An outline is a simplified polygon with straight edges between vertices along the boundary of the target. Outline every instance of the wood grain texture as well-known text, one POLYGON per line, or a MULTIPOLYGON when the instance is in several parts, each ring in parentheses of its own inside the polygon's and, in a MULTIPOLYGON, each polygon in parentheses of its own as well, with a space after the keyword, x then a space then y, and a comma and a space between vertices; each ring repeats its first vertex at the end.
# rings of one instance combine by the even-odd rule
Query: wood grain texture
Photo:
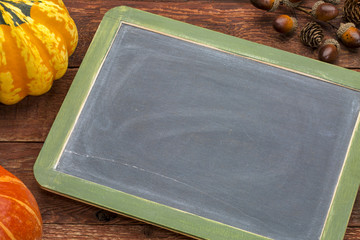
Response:
MULTIPOLYGON (((0 164, 21 179, 33 193, 38 202, 44 221, 44 239, 146 239, 154 240, 159 239, 185 240, 191 238, 165 230, 125 217, 105 212, 98 208, 91 206, 42 190, 34 179, 32 168, 59 109, 104 14, 110 9, 117 6, 125 5, 185 22, 255 42, 312 58, 317 58, 317 51, 313 49, 303 46, 298 37, 299 32, 289 37, 285 37, 278 34, 271 28, 271 23, 276 15, 289 12, 286 8, 282 7, 274 13, 263 12, 253 7, 248 0, 229 0, 219 1, 199 0, 195 1, 181 0, 145 0, 122 1, 118 0, 79 0, 75 1, 65 0, 64 1, 79 30, 79 44, 74 54, 69 61, 69 69, 63 78, 55 82, 52 88, 47 94, 37 97, 28 97, 18 104, 11 106, 0 105, 0 164)), ((347 231, 344 239, 349 240, 360 239, 360 193, 358 193, 347 231)), ((337 65, 360 71, 360 60, 358 50, 353 51, 343 48, 337 65)), ((302 13, 298 13, 299 25, 303 25, 311 19, 302 13)), ((333 35, 327 26, 328 35, 333 35)), ((336 19, 333 23, 337 23, 340 19, 336 19)), ((309 6, 314 1, 308 1, 309 6)))
POLYGON ((51 126, 62 103, 74 77, 78 69, 69 69, 63 78, 55 81, 49 92, 41 96, 36 97, 32 96, 27 97, 18 104, 9 106, 4 105, 0 105, 0 141, 6 142, 9 141, 21 141, 40 142, 44 141, 51 126))
POLYGON ((139 224, 135 225, 80 225, 49 225, 44 232, 45 237, 44 235, 43 239, 68 239, 66 240, 75 239, 87 239, 91 240, 96 239, 106 239, 111 240, 115 239, 130 240, 142 240, 140 239, 157 240, 161 239, 164 240, 168 240, 172 239, 185 240, 190 239, 190 238, 158 228, 147 225, 143 225, 139 224), (70 231, 64 232, 64 228, 72 229, 70 231))
MULTIPOLYGON (((313 58, 317 58, 317 50, 305 46, 300 42, 299 37, 300 28, 313 18, 301 12, 297 12, 297 16, 299 21, 299 29, 292 36, 283 36, 274 31, 272 27, 272 22, 277 15, 282 14, 290 14, 290 10, 282 6, 275 12, 265 12, 255 8, 250 4, 248 0, 228 1, 121 1, 101 1, 97 0, 90 3, 83 1, 69 2, 67 6, 79 28, 79 38, 80 46, 70 64, 70 66, 78 66, 82 59, 96 30, 98 25, 106 11, 116 6, 125 5, 195 25, 269 46, 313 58)), ((360 63, 359 55, 357 50, 353 51, 343 47, 342 51, 339 58, 338 65, 350 68, 357 68, 360 63)), ((327 24, 323 25, 325 35, 335 37, 334 33, 331 27, 327 24)), ((340 25, 341 17, 331 21, 336 25, 340 25)), ((306 5, 311 6, 312 2, 310 1, 306 5)), ((342 9, 341 4, 337 8, 342 9)))

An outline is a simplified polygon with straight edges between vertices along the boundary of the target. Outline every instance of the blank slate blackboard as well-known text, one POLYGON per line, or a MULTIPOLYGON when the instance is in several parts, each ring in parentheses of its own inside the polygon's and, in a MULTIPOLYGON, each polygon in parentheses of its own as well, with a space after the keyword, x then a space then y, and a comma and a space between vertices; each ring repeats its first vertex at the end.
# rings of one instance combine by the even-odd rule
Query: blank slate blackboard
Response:
POLYGON ((118 7, 106 14, 86 55, 35 165, 35 175, 40 184, 46 189, 194 237, 206 239, 266 239, 289 240, 339 239, 343 237, 359 185, 359 145, 360 77, 358 73, 172 20, 124 7, 118 7))

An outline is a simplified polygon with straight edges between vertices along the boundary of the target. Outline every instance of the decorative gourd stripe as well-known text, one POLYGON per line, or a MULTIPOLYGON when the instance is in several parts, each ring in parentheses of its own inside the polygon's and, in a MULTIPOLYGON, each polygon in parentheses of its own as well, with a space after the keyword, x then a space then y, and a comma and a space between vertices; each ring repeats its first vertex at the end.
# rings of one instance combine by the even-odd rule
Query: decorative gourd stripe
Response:
POLYGON ((66 72, 68 65, 68 58, 75 50, 78 40, 77 28, 65 6, 61 0, 0 0, 0 102, 8 105, 16 103, 28 95, 40 95, 45 93, 51 88, 53 81, 62 77, 66 72))
POLYGON ((7 228, 6 227, 0 220, 0 229, 1 227, 11 240, 16 240, 16 239, 9 229, 7 228))
POLYGON ((13 1, 1 0, 0 3, 0 13, 1 11, 0 20, 0 24, 4 24, 12 26, 17 26, 25 22, 27 22, 25 17, 30 17, 30 13, 33 1, 13 1))
POLYGON ((0 183, 15 183, 19 184, 24 185, 21 181, 17 179, 10 176, 1 176, 0 179, 0 183))
POLYGON ((21 201, 18 200, 9 196, 8 196, 1 194, 0 193, 0 197, 9 199, 16 202, 17 203, 21 206, 25 208, 28 212, 32 214, 36 220, 39 226, 41 227, 41 225, 42 225, 40 220, 34 211, 26 204, 21 201))

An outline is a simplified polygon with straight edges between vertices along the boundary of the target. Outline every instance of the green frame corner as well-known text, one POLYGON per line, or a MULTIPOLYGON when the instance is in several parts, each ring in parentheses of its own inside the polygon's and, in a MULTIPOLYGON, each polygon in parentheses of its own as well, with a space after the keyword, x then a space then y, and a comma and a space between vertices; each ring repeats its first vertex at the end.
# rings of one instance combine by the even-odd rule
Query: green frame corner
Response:
MULTIPOLYGON (((264 240, 268 238, 201 217, 131 195, 56 171, 55 167, 89 94, 114 39, 120 27, 123 22, 134 25, 224 51, 293 71, 352 89, 360 90, 360 74, 353 71, 251 42, 149 13, 123 6, 112 9, 106 13, 85 56, 76 76, 34 166, 34 173, 37 180, 42 187, 51 191, 94 205, 156 225, 198 238, 206 239, 233 240, 237 239, 258 240, 264 240)), ((360 140, 359 119, 358 119, 335 193, 323 230, 321 240, 337 240, 344 236, 347 225, 359 186, 360 174, 360 140)))

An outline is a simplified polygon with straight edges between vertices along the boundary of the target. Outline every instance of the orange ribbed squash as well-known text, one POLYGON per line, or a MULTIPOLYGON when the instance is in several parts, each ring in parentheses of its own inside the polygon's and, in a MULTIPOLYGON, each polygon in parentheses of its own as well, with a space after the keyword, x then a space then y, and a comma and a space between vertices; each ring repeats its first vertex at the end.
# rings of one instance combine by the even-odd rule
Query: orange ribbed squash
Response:
POLYGON ((40 240, 42 236, 42 221, 39 209, 35 198, 25 185, 15 176, 0 166, 0 240, 40 240))
POLYGON ((68 65, 68 58, 75 50, 78 40, 78 34, 76 26, 73 20, 70 16, 65 6, 61 0, 0 0, 0 102, 6 104, 15 104, 28 95, 40 95, 46 93, 52 86, 53 80, 61 78, 66 72, 68 65))

